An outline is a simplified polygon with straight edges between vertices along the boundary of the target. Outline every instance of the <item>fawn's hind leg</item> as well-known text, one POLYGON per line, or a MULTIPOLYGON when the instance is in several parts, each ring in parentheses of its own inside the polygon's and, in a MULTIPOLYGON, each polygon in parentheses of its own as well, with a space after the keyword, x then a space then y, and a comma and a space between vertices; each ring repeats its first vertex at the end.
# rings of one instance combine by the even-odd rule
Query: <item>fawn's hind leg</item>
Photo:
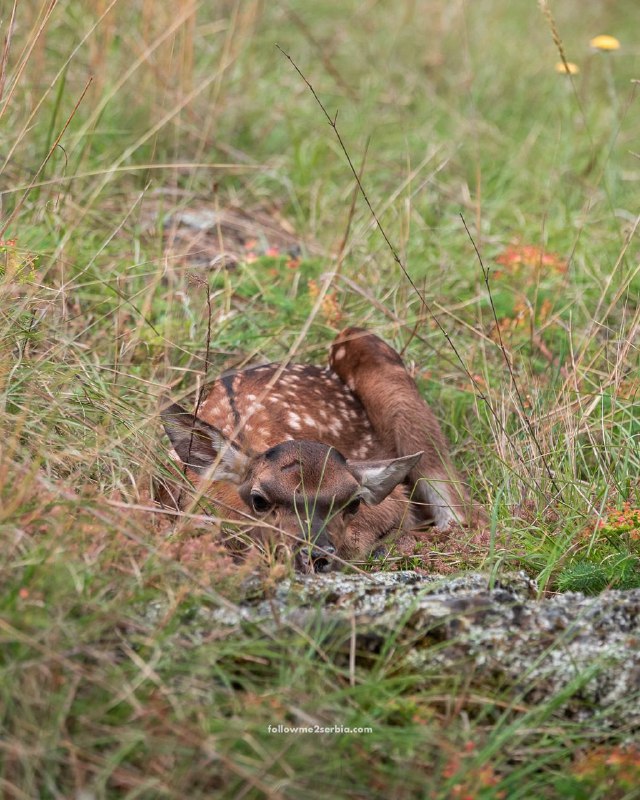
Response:
POLYGON ((421 459, 408 475, 408 483, 412 484, 412 499, 416 505, 416 514, 421 521, 430 521, 443 530, 453 522, 469 525, 471 517, 471 505, 466 487, 451 462, 447 443, 434 414, 419 394, 416 384, 407 372, 400 355, 377 336, 360 328, 350 327, 341 332, 332 345, 330 355, 330 366, 359 398, 376 433, 391 456, 395 457, 423 451, 421 459))

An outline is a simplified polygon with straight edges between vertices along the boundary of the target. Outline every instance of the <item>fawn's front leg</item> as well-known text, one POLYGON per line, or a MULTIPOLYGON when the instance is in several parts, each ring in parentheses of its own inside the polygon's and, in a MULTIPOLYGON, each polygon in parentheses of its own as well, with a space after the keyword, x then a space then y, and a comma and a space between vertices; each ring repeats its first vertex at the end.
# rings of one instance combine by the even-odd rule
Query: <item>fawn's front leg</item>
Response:
POLYGON ((431 521, 440 529, 445 529, 452 523, 469 524, 471 517, 471 504, 467 489, 452 463, 448 451, 448 445, 433 412, 419 394, 416 384, 407 372, 400 355, 377 336, 362 329, 351 327, 341 332, 332 345, 330 355, 330 366, 360 400, 377 435, 391 456, 400 456, 422 450, 423 455, 408 476, 411 499, 416 505, 416 515, 422 522, 431 521))

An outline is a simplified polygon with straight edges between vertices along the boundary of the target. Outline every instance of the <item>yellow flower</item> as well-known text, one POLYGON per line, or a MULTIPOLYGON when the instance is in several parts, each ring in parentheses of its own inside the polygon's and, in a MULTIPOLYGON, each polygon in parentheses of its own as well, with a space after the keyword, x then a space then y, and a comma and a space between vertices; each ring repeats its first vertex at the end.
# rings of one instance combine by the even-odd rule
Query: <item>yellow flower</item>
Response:
POLYGON ((579 67, 575 63, 571 62, 559 62, 555 64, 555 71, 559 73, 574 75, 579 72, 579 67))
POLYGON ((600 35, 590 40, 590 47, 603 51, 612 51, 620 48, 620 44, 619 40, 612 36, 608 35, 600 35))

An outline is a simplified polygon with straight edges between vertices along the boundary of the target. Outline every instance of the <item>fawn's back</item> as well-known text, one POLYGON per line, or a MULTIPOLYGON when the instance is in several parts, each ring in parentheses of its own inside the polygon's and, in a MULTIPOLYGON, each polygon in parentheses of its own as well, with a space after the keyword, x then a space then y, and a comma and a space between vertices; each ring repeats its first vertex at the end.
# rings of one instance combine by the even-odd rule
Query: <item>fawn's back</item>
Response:
POLYGON ((276 364, 266 364, 224 376, 212 385, 198 412, 199 418, 218 428, 226 437, 233 438, 243 449, 255 453, 263 452, 274 445, 290 440, 308 440, 321 442, 337 449, 348 459, 387 458, 396 454, 384 453, 384 447, 377 437, 360 401, 331 368, 308 365, 291 365, 283 368, 276 364))

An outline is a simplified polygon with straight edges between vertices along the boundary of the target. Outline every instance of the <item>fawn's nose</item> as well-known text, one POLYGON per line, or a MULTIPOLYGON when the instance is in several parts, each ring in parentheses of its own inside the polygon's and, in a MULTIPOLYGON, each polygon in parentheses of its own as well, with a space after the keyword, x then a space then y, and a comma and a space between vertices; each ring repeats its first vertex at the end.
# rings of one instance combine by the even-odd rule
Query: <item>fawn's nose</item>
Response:
POLYGON ((332 544, 327 544, 321 547, 311 547, 305 546, 300 549, 300 554, 303 560, 311 567, 311 571, 318 573, 328 572, 330 570, 332 558, 336 554, 336 549, 332 544))

